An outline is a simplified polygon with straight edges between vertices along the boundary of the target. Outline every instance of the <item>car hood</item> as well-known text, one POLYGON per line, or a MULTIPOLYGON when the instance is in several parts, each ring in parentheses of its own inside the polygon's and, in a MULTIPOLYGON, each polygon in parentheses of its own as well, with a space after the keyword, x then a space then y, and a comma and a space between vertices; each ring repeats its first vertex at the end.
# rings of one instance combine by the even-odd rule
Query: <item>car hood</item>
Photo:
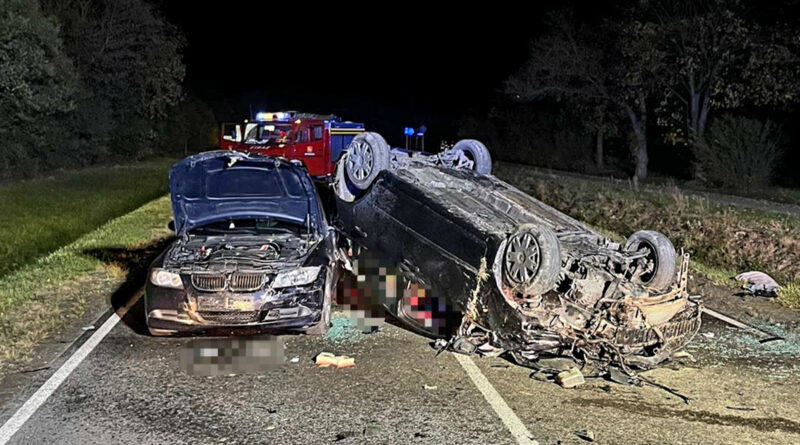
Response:
POLYGON ((311 223, 318 227, 318 223, 313 217, 318 209, 312 184, 306 172, 300 167, 275 158, 230 151, 214 151, 191 156, 175 164, 170 171, 169 177, 173 214, 176 232, 181 235, 192 229, 215 222, 234 219, 277 218, 301 224, 306 223, 307 218, 312 217, 311 223))

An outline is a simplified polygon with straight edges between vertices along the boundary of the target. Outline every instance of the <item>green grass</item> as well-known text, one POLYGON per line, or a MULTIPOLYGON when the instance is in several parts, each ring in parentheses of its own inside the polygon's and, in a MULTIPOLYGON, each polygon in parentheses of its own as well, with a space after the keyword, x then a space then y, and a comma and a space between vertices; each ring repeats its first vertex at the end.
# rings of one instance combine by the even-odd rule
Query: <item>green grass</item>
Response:
POLYGON ((31 263, 27 264, 0 278, 0 373, 9 361, 15 361, 25 358, 35 344, 52 335, 70 319, 80 316, 87 307, 87 296, 94 294, 107 300, 125 279, 125 272, 119 264, 109 261, 104 252, 127 252, 150 245, 171 235, 166 225, 172 215, 168 197, 163 197, 146 204, 130 213, 123 215, 80 237, 75 241, 31 263))
POLYGON ((129 212, 143 204, 168 192, 167 171, 175 159, 160 159, 130 165, 97 167, 75 171, 58 172, 49 177, 0 185, 0 213, 4 221, 0 228, 0 277, 5 275, 56 249, 67 244, 111 219, 129 212))
POLYGON ((599 229, 626 237, 638 230, 647 229, 660 231, 670 238, 678 249, 683 248, 691 254, 695 269, 718 285, 731 286, 730 277, 744 271, 759 270, 768 273, 787 288, 800 281, 800 217, 713 204, 683 194, 674 187, 663 187, 653 191, 635 191, 627 187, 583 179, 537 173, 525 167, 499 163, 494 171, 497 176, 510 182, 531 195, 579 220, 599 229))
POLYGON ((788 307, 795 309, 800 310, 800 284, 793 282, 785 285, 778 291, 778 301, 788 307))

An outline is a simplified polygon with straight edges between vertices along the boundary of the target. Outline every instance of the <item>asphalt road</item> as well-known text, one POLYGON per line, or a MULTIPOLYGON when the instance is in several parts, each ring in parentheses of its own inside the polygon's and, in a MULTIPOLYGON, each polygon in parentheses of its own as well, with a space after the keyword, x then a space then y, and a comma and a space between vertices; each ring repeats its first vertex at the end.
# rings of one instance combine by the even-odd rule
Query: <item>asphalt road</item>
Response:
MULTIPOLYGON (((509 413, 495 408, 503 402, 539 444, 587 443, 575 434, 575 430, 591 430, 597 443, 800 443, 800 406, 796 403, 800 380, 797 373, 797 337, 789 337, 786 344, 756 346, 747 335, 710 320, 700 336, 690 347, 696 360, 683 366, 647 372, 648 377, 692 398, 689 406, 667 391, 649 386, 631 388, 595 378, 575 389, 564 389, 555 384, 529 378, 530 371, 500 359, 470 358, 501 400, 491 404, 452 353, 436 356, 427 339, 392 325, 384 325, 377 333, 365 334, 349 326, 344 315, 336 313, 334 329, 325 337, 281 336, 284 358, 271 369, 255 374, 193 375, 180 367, 182 349, 196 344, 192 338, 155 338, 141 334, 141 328, 130 315, 112 329, 8 441, 14 444, 163 444, 353 443, 422 444, 519 443, 507 425, 509 413), (355 357, 355 367, 344 369, 316 368, 312 358, 322 351, 355 357)), ((0 421, 5 422, 52 372, 37 378, 5 407, 0 421)))

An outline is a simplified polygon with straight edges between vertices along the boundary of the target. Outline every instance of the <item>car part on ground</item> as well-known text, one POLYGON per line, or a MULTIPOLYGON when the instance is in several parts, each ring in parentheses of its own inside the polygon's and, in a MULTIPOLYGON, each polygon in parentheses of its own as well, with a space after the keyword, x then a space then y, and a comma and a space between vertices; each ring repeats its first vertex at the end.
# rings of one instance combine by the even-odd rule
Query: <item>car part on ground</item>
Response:
MULTIPOLYGON (((407 283, 427 290, 435 297, 445 298, 462 316, 458 326, 451 326, 449 347, 459 344, 459 350, 509 354, 521 363, 529 363, 544 354, 567 355, 604 364, 643 368, 653 367, 687 344, 699 329, 701 305, 687 304, 688 255, 682 256, 679 271, 674 247, 663 235, 650 231, 636 232, 623 246, 492 176, 442 163, 440 154, 434 161, 428 156, 408 155, 394 148, 389 168, 379 173, 365 191, 346 187, 348 171, 339 168, 336 180, 337 208, 342 228, 367 249, 398 265, 407 283)), ((401 305, 392 303, 385 306, 407 319, 401 305)), ((416 320, 413 327, 424 329, 428 320, 416 320)))
POLYGON ((340 263, 336 254, 338 234, 328 226, 315 188, 304 167, 283 160, 235 152, 218 151, 195 155, 176 163, 169 174, 175 227, 178 238, 153 263, 146 287, 145 310, 148 327, 153 335, 168 335, 183 332, 201 332, 245 327, 300 331, 315 334, 325 333, 330 323, 331 296, 339 276, 340 263))

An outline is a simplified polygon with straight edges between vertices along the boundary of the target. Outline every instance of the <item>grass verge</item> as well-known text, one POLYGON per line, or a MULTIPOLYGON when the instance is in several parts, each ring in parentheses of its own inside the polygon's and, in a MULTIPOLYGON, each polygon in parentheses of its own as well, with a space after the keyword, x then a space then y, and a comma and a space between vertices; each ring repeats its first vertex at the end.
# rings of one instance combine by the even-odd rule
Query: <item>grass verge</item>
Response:
POLYGON ((638 230, 647 229, 657 230, 668 236, 678 247, 682 247, 692 255, 695 270, 709 278, 715 284, 729 287, 733 285, 730 277, 741 271, 758 270, 768 273, 785 286, 782 302, 791 307, 800 307, 797 288, 800 281, 800 217, 755 211, 736 207, 711 204, 704 200, 686 196, 673 187, 665 187, 656 191, 635 191, 621 185, 605 184, 578 178, 537 173, 526 167, 500 163, 493 172, 499 177, 511 183, 540 200, 594 227, 626 237, 638 230))
POLYGON ((165 194, 168 190, 167 171, 175 159, 158 159, 129 165, 96 167, 74 171, 58 172, 52 176, 28 181, 0 184, 0 213, 4 220, 0 228, 0 277, 44 255, 72 242, 82 235, 115 217, 128 213, 145 203, 165 194))
POLYGON ((166 227, 171 215, 169 197, 162 197, 121 216, 82 236, 73 242, 0 278, 0 372, 10 363, 24 359, 34 345, 51 336, 68 321, 83 314, 88 304, 87 295, 91 295, 93 289, 101 289, 100 295, 106 300, 125 279, 124 265, 113 260, 118 252, 130 252, 156 244, 172 234, 166 227))

